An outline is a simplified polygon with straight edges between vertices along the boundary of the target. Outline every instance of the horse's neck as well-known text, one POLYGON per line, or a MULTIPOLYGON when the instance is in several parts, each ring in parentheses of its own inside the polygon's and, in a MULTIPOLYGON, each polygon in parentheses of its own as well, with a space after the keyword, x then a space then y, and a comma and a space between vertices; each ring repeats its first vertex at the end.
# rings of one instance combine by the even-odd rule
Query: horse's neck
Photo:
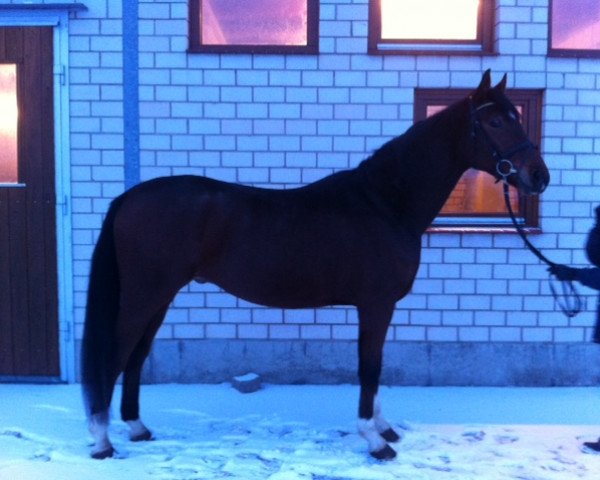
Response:
POLYGON ((422 235, 442 209, 465 169, 451 161, 447 161, 448 167, 454 167, 435 171, 438 165, 423 166, 418 172, 419 176, 404 184, 406 194, 402 196, 406 218, 414 227, 414 232, 422 235))
POLYGON ((449 122, 447 126, 439 118, 438 121, 426 123, 410 130, 404 135, 390 142, 373 155, 365 164, 370 185, 390 208, 394 210, 396 216, 413 234, 422 235, 442 208, 467 166, 464 160, 465 145, 468 141, 467 130, 461 131, 449 122))

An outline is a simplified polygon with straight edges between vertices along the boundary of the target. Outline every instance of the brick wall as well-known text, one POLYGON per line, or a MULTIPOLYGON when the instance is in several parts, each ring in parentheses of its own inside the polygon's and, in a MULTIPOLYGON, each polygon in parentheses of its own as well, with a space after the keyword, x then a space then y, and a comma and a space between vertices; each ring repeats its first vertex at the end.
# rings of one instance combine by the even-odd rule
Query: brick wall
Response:
MULTIPOLYGON (((186 173, 274 188, 289 188, 313 181, 340 169, 352 168, 388 139, 404 132, 412 123, 414 88, 471 88, 477 86, 483 70, 492 68, 496 82, 506 71, 510 87, 544 89, 542 148, 553 182, 542 197, 540 214, 543 233, 531 240, 555 261, 578 265, 587 264, 582 248, 593 219, 593 209, 600 199, 600 139, 600 60, 547 58, 548 0, 499 0, 497 10, 497 56, 367 56, 367 0, 320 0, 320 55, 187 54, 187 2, 183 0, 161 1, 140 0, 140 111, 141 179, 186 173)), ((398 304, 388 338, 393 341, 424 342, 507 343, 585 342, 590 336, 595 306, 594 292, 582 288, 587 311, 570 320, 556 310, 550 293, 545 269, 514 234, 427 234, 423 239, 423 261, 412 293, 398 304)), ((90 252, 109 200, 123 189, 122 71, 120 1, 87 1, 89 9, 72 20, 70 69, 72 121, 73 206, 76 322, 81 327, 90 252)), ((158 336, 159 341, 210 340, 350 341, 356 339, 357 319, 355 310, 340 307, 294 311, 267 309, 241 301, 209 285, 191 284, 176 297, 158 336)))

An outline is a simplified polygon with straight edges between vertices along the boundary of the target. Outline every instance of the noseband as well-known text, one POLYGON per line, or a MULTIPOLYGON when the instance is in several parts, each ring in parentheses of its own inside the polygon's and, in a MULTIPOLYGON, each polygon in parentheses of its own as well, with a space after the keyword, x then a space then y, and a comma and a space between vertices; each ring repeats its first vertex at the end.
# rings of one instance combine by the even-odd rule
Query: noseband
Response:
POLYGON ((473 106, 472 99, 470 103, 472 128, 472 138, 476 138, 477 131, 480 131, 489 147, 493 157, 496 161, 496 171, 498 175, 497 182, 501 180, 505 182, 510 175, 517 173, 511 159, 514 155, 521 151, 532 149, 536 150, 537 148, 528 138, 522 142, 503 151, 497 144, 481 123, 478 114, 481 110, 495 105, 494 102, 485 103, 477 107, 473 106))

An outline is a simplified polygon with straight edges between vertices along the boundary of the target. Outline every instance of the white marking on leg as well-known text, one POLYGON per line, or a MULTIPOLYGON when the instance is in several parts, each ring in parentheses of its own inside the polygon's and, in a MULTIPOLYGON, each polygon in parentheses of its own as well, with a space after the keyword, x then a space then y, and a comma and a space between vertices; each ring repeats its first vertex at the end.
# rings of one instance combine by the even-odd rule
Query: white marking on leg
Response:
POLYGON ((373 412, 374 412, 373 418, 375 423, 375 426, 378 432, 381 433, 393 427, 382 417, 381 412, 381 407, 380 400, 377 394, 374 398, 373 412))
POLYGON ((378 432, 377 429, 374 418, 369 419, 365 419, 359 418, 358 423, 358 430, 361 436, 368 442, 369 447, 369 452, 376 452, 380 451, 386 447, 387 443, 381 436, 378 432))
POLYGON ((135 420, 126 421, 126 422, 130 429, 130 433, 129 436, 132 441, 149 440, 152 436, 151 432, 148 429, 139 418, 135 420))
POLYGON ((92 415, 90 418, 88 428, 94 440, 94 445, 92 448, 92 456, 106 452, 113 452, 113 447, 108 436, 108 423, 105 421, 100 419, 100 415, 92 415))

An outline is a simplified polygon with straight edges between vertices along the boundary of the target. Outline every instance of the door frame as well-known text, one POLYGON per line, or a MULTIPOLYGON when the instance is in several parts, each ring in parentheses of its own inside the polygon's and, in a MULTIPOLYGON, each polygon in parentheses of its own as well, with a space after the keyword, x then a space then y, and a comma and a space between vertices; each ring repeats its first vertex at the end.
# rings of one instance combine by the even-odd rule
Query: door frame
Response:
POLYGON ((69 83, 69 58, 68 37, 69 15, 71 11, 86 9, 82 4, 60 4, 54 5, 13 4, 0 7, 0 27, 53 27, 53 47, 54 59, 53 64, 54 122, 56 210, 57 278, 58 312, 60 381, 72 383, 76 380, 75 356, 74 321, 72 234, 70 152, 69 83))

